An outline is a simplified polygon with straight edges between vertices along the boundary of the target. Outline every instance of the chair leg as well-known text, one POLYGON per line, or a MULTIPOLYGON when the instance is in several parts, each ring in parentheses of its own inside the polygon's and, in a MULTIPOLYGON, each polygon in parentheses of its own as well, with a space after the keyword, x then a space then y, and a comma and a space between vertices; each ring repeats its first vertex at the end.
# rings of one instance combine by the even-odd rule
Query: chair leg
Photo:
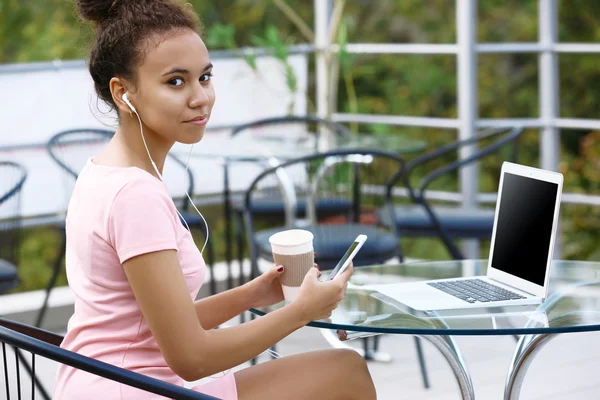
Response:
POLYGON ((419 338, 415 336, 414 338, 416 347, 419 364, 423 381, 424 386, 427 390, 428 389, 430 388, 430 384, 426 368, 425 360, 424 357, 420 338, 419 338))
POLYGON ((239 267, 238 286, 244 284, 244 275, 243 264, 244 258, 243 258, 245 246, 244 245, 245 240, 244 235, 243 217, 239 213, 235 213, 235 233, 238 263, 239 267))
MULTIPOLYGON (((244 256, 243 258, 244 250, 244 234, 243 217, 238 213, 236 213, 234 218, 235 222, 235 230, 236 246, 239 272, 237 281, 237 285, 240 286, 244 283, 244 256)), ((240 322, 245 324, 246 320, 246 312, 242 312, 240 315, 240 322)), ((229 283, 232 279, 231 273, 229 277, 229 283)), ((232 288, 234 284, 230 283, 230 288, 232 288)))
POLYGON ((380 335, 375 335, 377 336, 373 336, 373 349, 376 353, 378 351, 379 347, 379 343, 380 335))
POLYGON ((57 257, 54 262, 52 271, 52 275, 45 290, 46 294, 44 300, 37 317, 35 323, 35 327, 41 327, 47 310, 48 304, 49 299, 51 292, 55 285, 61 268, 63 259, 65 255, 66 249, 66 232, 63 228, 61 231, 61 242, 59 250, 57 257))
MULTIPOLYGON (((52 271, 52 275, 45 290, 46 292, 44 300, 35 322, 35 327, 40 327, 43 323, 46 311, 47 311, 50 294, 56 283, 66 251, 66 231, 63 229, 60 230, 61 236, 61 242, 57 257, 54 262, 52 271)), ((50 400, 50 396, 29 365, 29 364, 20 351, 16 349, 15 354, 18 359, 20 359, 35 386, 44 400, 50 400)))
POLYGON ((210 289, 212 295, 216 294, 217 292, 216 280, 214 274, 215 261, 214 248, 210 240, 207 243, 206 247, 207 253, 207 259, 209 267, 211 272, 210 289))
MULTIPOLYGON (((15 349, 15 356, 20 360, 35 386, 44 400, 51 400, 50 396, 40 381, 37 377, 33 368, 29 364, 25 357, 19 349, 15 349)), ((34 397, 34 392, 32 392, 32 399, 34 397)), ((35 361, 33 361, 33 365, 35 366, 35 361)), ((32 391, 35 389, 32 387, 32 391)))

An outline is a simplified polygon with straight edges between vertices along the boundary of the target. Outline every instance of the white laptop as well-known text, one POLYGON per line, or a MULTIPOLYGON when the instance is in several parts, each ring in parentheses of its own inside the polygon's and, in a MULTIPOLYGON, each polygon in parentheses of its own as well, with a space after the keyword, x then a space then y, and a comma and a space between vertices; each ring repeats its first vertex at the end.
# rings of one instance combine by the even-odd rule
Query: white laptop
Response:
POLYGON ((384 285, 375 285, 368 287, 415 311, 443 311, 538 304, 547 297, 551 262, 558 220, 563 181, 563 174, 506 162, 502 166, 487 272, 486 276, 437 280, 384 285))

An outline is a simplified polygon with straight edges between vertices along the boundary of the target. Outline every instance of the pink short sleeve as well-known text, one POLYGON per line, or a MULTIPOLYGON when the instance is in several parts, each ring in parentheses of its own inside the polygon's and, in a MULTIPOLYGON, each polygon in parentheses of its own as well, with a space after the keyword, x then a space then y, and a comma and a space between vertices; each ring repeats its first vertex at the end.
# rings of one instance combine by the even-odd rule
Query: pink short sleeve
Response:
POLYGON ((168 192, 161 182, 148 179, 134 179, 126 184, 115 197, 110 213, 108 230, 111 244, 115 248, 121 264, 133 257, 144 254, 164 250, 177 249, 176 230, 177 213, 168 192))

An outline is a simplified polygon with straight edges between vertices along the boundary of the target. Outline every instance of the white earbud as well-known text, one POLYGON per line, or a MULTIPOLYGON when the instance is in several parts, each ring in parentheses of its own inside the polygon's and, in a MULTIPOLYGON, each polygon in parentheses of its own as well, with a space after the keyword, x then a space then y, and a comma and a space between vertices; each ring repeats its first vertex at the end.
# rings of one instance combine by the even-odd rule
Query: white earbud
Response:
MULTIPOLYGON (((140 126, 140 131, 143 143, 153 167, 160 180, 163 181, 162 176, 152 158, 147 145, 145 139, 143 132, 143 127, 141 119, 136 109, 131 103, 127 97, 125 92, 121 98, 136 115, 138 119, 140 126)), ((186 195, 194 209, 200 216, 203 220, 207 229, 207 233, 206 237, 205 242, 200 252, 202 254, 208 242, 209 236, 209 230, 207 221, 204 217, 196 207, 186 189, 185 191, 186 195)), ((187 223, 179 211, 176 209, 177 212, 181 219, 185 224, 191 235, 191 231, 187 223)), ((190 150, 190 154, 188 157, 188 161, 186 165, 185 176, 187 179, 187 174, 191 153, 193 146, 190 150)))
POLYGON ((125 92, 122 97, 122 100, 128 105, 131 110, 137 114, 137 112, 135 108, 131 103, 127 97, 127 96, 125 92))

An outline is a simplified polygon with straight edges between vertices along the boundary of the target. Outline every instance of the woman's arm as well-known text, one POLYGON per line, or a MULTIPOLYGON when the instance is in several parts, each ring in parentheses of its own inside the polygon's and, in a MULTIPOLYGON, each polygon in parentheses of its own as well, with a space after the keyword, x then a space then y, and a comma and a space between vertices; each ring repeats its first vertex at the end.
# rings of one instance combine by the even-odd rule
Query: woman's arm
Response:
POLYGON ((243 312, 253 307, 260 307, 277 303, 283 301, 283 294, 279 278, 285 269, 281 266, 273 266, 271 269, 266 271, 254 279, 240 287, 223 292, 195 302, 196 313, 200 322, 204 329, 209 330, 229 320, 243 312))
MULTIPOLYGON (((283 308, 248 323, 230 328, 207 331, 202 327, 197 314, 197 310, 189 294, 175 250, 165 250, 134 257, 124 262, 124 269, 141 310, 168 365, 176 374, 189 382, 236 366, 258 355, 313 319, 328 316, 342 298, 347 278, 321 283, 317 280, 318 272, 315 267, 309 274, 311 280, 310 285, 306 285, 306 294, 302 296, 305 301, 297 301, 283 308)), ((225 315, 219 310, 205 308, 203 304, 200 308, 203 313, 215 312, 225 315)), ((222 307, 220 302, 216 307, 222 307)))
POLYGON ((243 285, 211 296, 194 302, 195 310, 198 318, 204 330, 210 330, 235 317, 245 311, 251 308, 251 296, 248 285, 243 285))

